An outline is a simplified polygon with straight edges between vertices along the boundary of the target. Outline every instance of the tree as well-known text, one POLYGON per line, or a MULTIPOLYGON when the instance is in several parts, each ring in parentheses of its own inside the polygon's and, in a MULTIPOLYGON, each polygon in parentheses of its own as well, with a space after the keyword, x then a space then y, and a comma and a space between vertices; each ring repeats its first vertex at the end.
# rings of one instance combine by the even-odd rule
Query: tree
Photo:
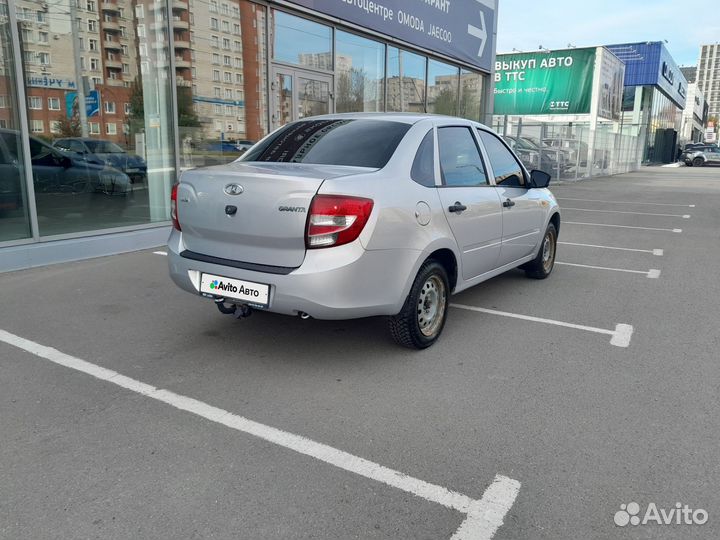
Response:
POLYGON ((362 112, 364 109, 364 102, 366 97, 366 76, 364 70, 351 67, 348 71, 341 73, 338 79, 337 91, 336 108, 337 112, 362 112))
POLYGON ((57 119, 58 123, 58 132, 57 134, 59 138, 82 137, 82 129, 78 114, 76 114, 76 107, 74 107, 73 115, 69 118, 65 115, 59 115, 57 119))
POLYGON ((178 127, 200 127, 201 125, 197 116, 193 108, 191 89, 186 87, 177 87, 178 120, 178 127))
POLYGON ((141 79, 137 78, 132 84, 129 105, 129 111, 128 120, 130 133, 140 133, 144 131, 144 99, 141 79))
POLYGON ((456 110, 457 106, 457 93, 454 88, 445 87, 437 96, 434 102, 434 106, 433 113, 438 114, 456 116, 457 114, 456 110))

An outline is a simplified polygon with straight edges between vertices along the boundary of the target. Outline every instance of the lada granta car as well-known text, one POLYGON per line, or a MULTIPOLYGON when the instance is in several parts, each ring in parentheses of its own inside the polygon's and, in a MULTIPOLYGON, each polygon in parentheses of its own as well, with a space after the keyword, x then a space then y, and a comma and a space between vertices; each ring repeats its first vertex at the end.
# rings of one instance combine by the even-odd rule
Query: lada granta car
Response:
POLYGON ((528 172, 503 140, 480 123, 452 117, 404 114, 357 114, 317 116, 285 125, 249 149, 239 160, 226 165, 185 171, 171 192, 173 229, 168 244, 170 274, 175 283, 188 292, 213 300, 222 312, 244 316, 255 310, 322 319, 346 319, 387 315, 392 336, 399 344, 413 348, 427 348, 440 337, 449 312, 449 296, 519 266, 532 278, 545 279, 553 270, 560 219, 558 204, 547 187, 551 176, 541 171, 528 172))

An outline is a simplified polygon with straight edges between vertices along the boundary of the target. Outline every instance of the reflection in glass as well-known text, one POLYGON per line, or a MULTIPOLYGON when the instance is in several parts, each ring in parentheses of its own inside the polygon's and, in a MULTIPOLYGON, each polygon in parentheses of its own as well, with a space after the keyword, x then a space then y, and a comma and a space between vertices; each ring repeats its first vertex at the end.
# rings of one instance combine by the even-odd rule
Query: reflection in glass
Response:
POLYGON ((278 109, 276 116, 277 126, 281 126, 293 121, 293 100, 292 75, 283 73, 276 73, 275 89, 276 95, 275 103, 277 103, 278 109))
POLYGON ((14 77, 14 58, 11 41, 9 20, 5 14, 0 13, 0 242, 27 238, 31 235, 25 177, 25 172, 20 135, 17 98, 16 90, 18 85, 14 77))
POLYGON ((383 88, 385 53, 385 44, 342 31, 336 31, 336 112, 375 112, 383 110, 383 88))
MULTIPOLYGON (((175 78, 170 72, 167 26, 168 16, 161 3, 127 0, 108 0, 101 2, 35 3, 24 12, 23 63, 28 100, 29 142, 40 236, 65 234, 169 220, 168 197, 175 169, 170 93, 170 84, 175 78)), ((176 75, 186 70, 184 54, 176 50, 176 75)), ((173 3, 180 14, 185 4, 179 0, 173 3)))
POLYGON ((458 94, 458 86, 459 68, 431 59, 428 63, 428 112, 438 114, 457 116, 458 94))
POLYGON ((422 56, 393 47, 388 47, 387 102, 387 111, 412 112, 425 112, 425 92, 426 58, 422 56))
POLYGON ((460 77, 460 96, 458 116, 464 118, 476 121, 481 121, 482 110, 481 106, 484 86, 484 76, 478 73, 472 72, 468 70, 462 69, 460 77))
POLYGON ((274 10, 274 38, 273 59, 280 61, 300 65, 316 69, 333 70, 332 47, 332 29, 327 26, 287 14, 281 11, 274 10))
POLYGON ((329 83, 322 81, 298 77, 298 96, 299 118, 303 118, 313 116, 329 113, 329 98, 330 94, 329 83))

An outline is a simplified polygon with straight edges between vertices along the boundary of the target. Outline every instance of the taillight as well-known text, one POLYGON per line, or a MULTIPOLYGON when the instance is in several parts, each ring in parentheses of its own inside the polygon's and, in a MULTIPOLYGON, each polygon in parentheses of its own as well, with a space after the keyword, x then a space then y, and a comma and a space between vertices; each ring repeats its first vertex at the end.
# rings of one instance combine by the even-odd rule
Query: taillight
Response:
POLYGON ((181 227, 178 218, 177 198, 177 194, 178 184, 173 184, 171 192, 171 217, 173 225, 176 230, 181 231, 181 227))
POLYGON ((351 242, 358 238, 368 220, 374 204, 371 199, 336 195, 316 195, 312 201, 307 222, 306 243, 307 248, 320 248, 343 245, 351 242))

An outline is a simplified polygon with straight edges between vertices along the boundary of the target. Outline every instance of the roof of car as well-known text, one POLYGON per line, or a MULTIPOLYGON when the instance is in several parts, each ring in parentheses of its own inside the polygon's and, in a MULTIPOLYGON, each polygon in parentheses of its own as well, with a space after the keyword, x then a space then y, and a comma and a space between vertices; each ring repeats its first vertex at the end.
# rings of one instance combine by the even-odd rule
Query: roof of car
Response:
POLYGON ((301 120, 320 119, 367 119, 399 122, 413 124, 423 120, 431 119, 449 121, 459 121, 457 120, 479 123, 471 120, 445 115, 405 112, 357 112, 353 113, 339 113, 315 116, 304 118, 301 120))

